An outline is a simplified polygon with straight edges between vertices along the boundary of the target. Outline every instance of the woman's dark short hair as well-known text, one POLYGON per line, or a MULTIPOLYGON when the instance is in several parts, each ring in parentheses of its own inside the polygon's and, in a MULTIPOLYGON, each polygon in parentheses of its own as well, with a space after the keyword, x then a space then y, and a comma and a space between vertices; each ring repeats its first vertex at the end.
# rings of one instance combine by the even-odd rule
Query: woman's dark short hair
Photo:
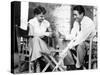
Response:
POLYGON ((42 14, 40 13, 46 14, 46 9, 44 7, 40 6, 39 6, 35 8, 33 12, 34 12, 34 16, 35 15, 42 14))
POLYGON ((76 6, 72 9, 75 10, 79 12, 79 14, 82 14, 82 12, 84 17, 85 13, 85 10, 83 6, 79 5, 76 6))

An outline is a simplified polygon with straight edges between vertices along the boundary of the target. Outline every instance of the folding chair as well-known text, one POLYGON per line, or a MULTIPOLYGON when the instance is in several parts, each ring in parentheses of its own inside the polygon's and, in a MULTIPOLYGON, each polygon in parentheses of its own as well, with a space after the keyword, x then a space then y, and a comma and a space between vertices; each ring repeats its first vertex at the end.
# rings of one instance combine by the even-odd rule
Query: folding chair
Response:
MULTIPOLYGON (((59 61, 56 63, 56 66, 54 67, 53 71, 56 71, 60 66, 62 64, 62 62, 65 57, 67 55, 67 52, 66 51, 68 50, 68 47, 66 48, 66 51, 64 51, 65 54, 59 59, 59 61), (65 52, 66 52, 66 53, 65 52)), ((64 70, 63 70, 64 71, 64 70)))
POLYGON ((25 34, 25 35, 20 32, 20 29, 17 25, 16 28, 16 32, 17 42, 18 50, 19 62, 19 66, 18 64, 19 68, 19 72, 21 72, 22 67, 21 69, 21 63, 24 62, 29 64, 28 67, 29 71, 28 69, 28 72, 32 72, 31 68, 31 64, 32 64, 30 60, 30 52, 28 48, 28 43, 30 38, 33 38, 33 36, 29 36, 25 34), (21 36, 21 34, 22 34, 22 35, 21 36))
MULTIPOLYGON (((53 48, 49 48, 49 49, 51 53, 50 55, 49 53, 49 55, 43 52, 41 52, 44 58, 46 59, 47 63, 45 67, 42 71, 43 72, 45 72, 48 68, 49 66, 53 67, 51 68, 54 69, 57 63, 58 63, 54 56, 56 53, 59 53, 63 50, 55 49, 54 48, 54 40, 52 38, 53 43, 51 44, 53 44, 53 48)), ((61 66, 60 66, 55 70, 51 70, 54 71, 64 71, 64 68, 61 66)), ((48 40, 49 42, 49 39, 48 40)))
MULTIPOLYGON (((57 61, 52 53, 61 52, 60 50, 51 50, 51 54, 49 55, 45 53, 42 53, 42 54, 47 61, 48 62, 44 69, 41 71, 44 72, 49 68, 47 67, 51 66, 53 70, 58 62, 57 61)), ((59 66, 58 69, 54 70, 51 71, 64 71, 64 68, 61 66, 59 66)))
POLYGON ((96 35, 92 35, 91 38, 86 40, 86 45, 87 49, 86 47, 87 50, 86 57, 83 64, 84 69, 92 69, 93 63, 94 62, 96 62, 96 66, 97 64, 97 36, 96 35))

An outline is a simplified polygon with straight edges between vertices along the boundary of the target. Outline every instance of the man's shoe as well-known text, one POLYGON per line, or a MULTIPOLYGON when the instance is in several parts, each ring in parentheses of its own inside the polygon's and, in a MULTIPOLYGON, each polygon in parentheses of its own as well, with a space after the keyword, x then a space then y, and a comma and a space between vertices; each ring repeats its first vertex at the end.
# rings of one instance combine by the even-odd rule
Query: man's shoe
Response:
POLYGON ((81 68, 75 68, 78 70, 83 70, 83 66, 79 67, 81 68))

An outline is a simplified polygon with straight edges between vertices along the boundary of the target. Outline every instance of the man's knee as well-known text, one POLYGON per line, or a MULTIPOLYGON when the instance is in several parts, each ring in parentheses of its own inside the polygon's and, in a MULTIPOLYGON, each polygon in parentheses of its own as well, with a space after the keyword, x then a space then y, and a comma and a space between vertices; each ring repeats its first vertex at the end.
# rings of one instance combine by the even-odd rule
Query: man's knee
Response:
POLYGON ((86 48, 85 43, 80 43, 82 44, 78 45, 77 50, 77 54, 83 56, 85 56, 86 52, 86 48))
POLYGON ((85 42, 83 42, 78 45, 80 46, 85 46, 85 42))
POLYGON ((85 42, 81 42, 83 43, 80 43, 77 47, 78 51, 79 50, 85 49, 85 42))

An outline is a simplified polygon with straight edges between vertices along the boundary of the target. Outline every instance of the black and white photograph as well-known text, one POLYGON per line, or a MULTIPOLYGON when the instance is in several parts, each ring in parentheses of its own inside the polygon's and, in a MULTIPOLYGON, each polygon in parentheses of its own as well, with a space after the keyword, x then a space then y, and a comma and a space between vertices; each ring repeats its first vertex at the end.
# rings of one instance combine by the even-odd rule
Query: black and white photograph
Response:
POLYGON ((12 1, 11 4, 11 73, 18 74, 31 73, 35 73, 54 72, 73 71, 91 70, 98 69, 98 40, 97 42, 98 36, 98 32, 97 13, 98 9, 97 6, 87 5, 66 4, 56 3, 48 3, 38 2, 18 1, 12 1))

